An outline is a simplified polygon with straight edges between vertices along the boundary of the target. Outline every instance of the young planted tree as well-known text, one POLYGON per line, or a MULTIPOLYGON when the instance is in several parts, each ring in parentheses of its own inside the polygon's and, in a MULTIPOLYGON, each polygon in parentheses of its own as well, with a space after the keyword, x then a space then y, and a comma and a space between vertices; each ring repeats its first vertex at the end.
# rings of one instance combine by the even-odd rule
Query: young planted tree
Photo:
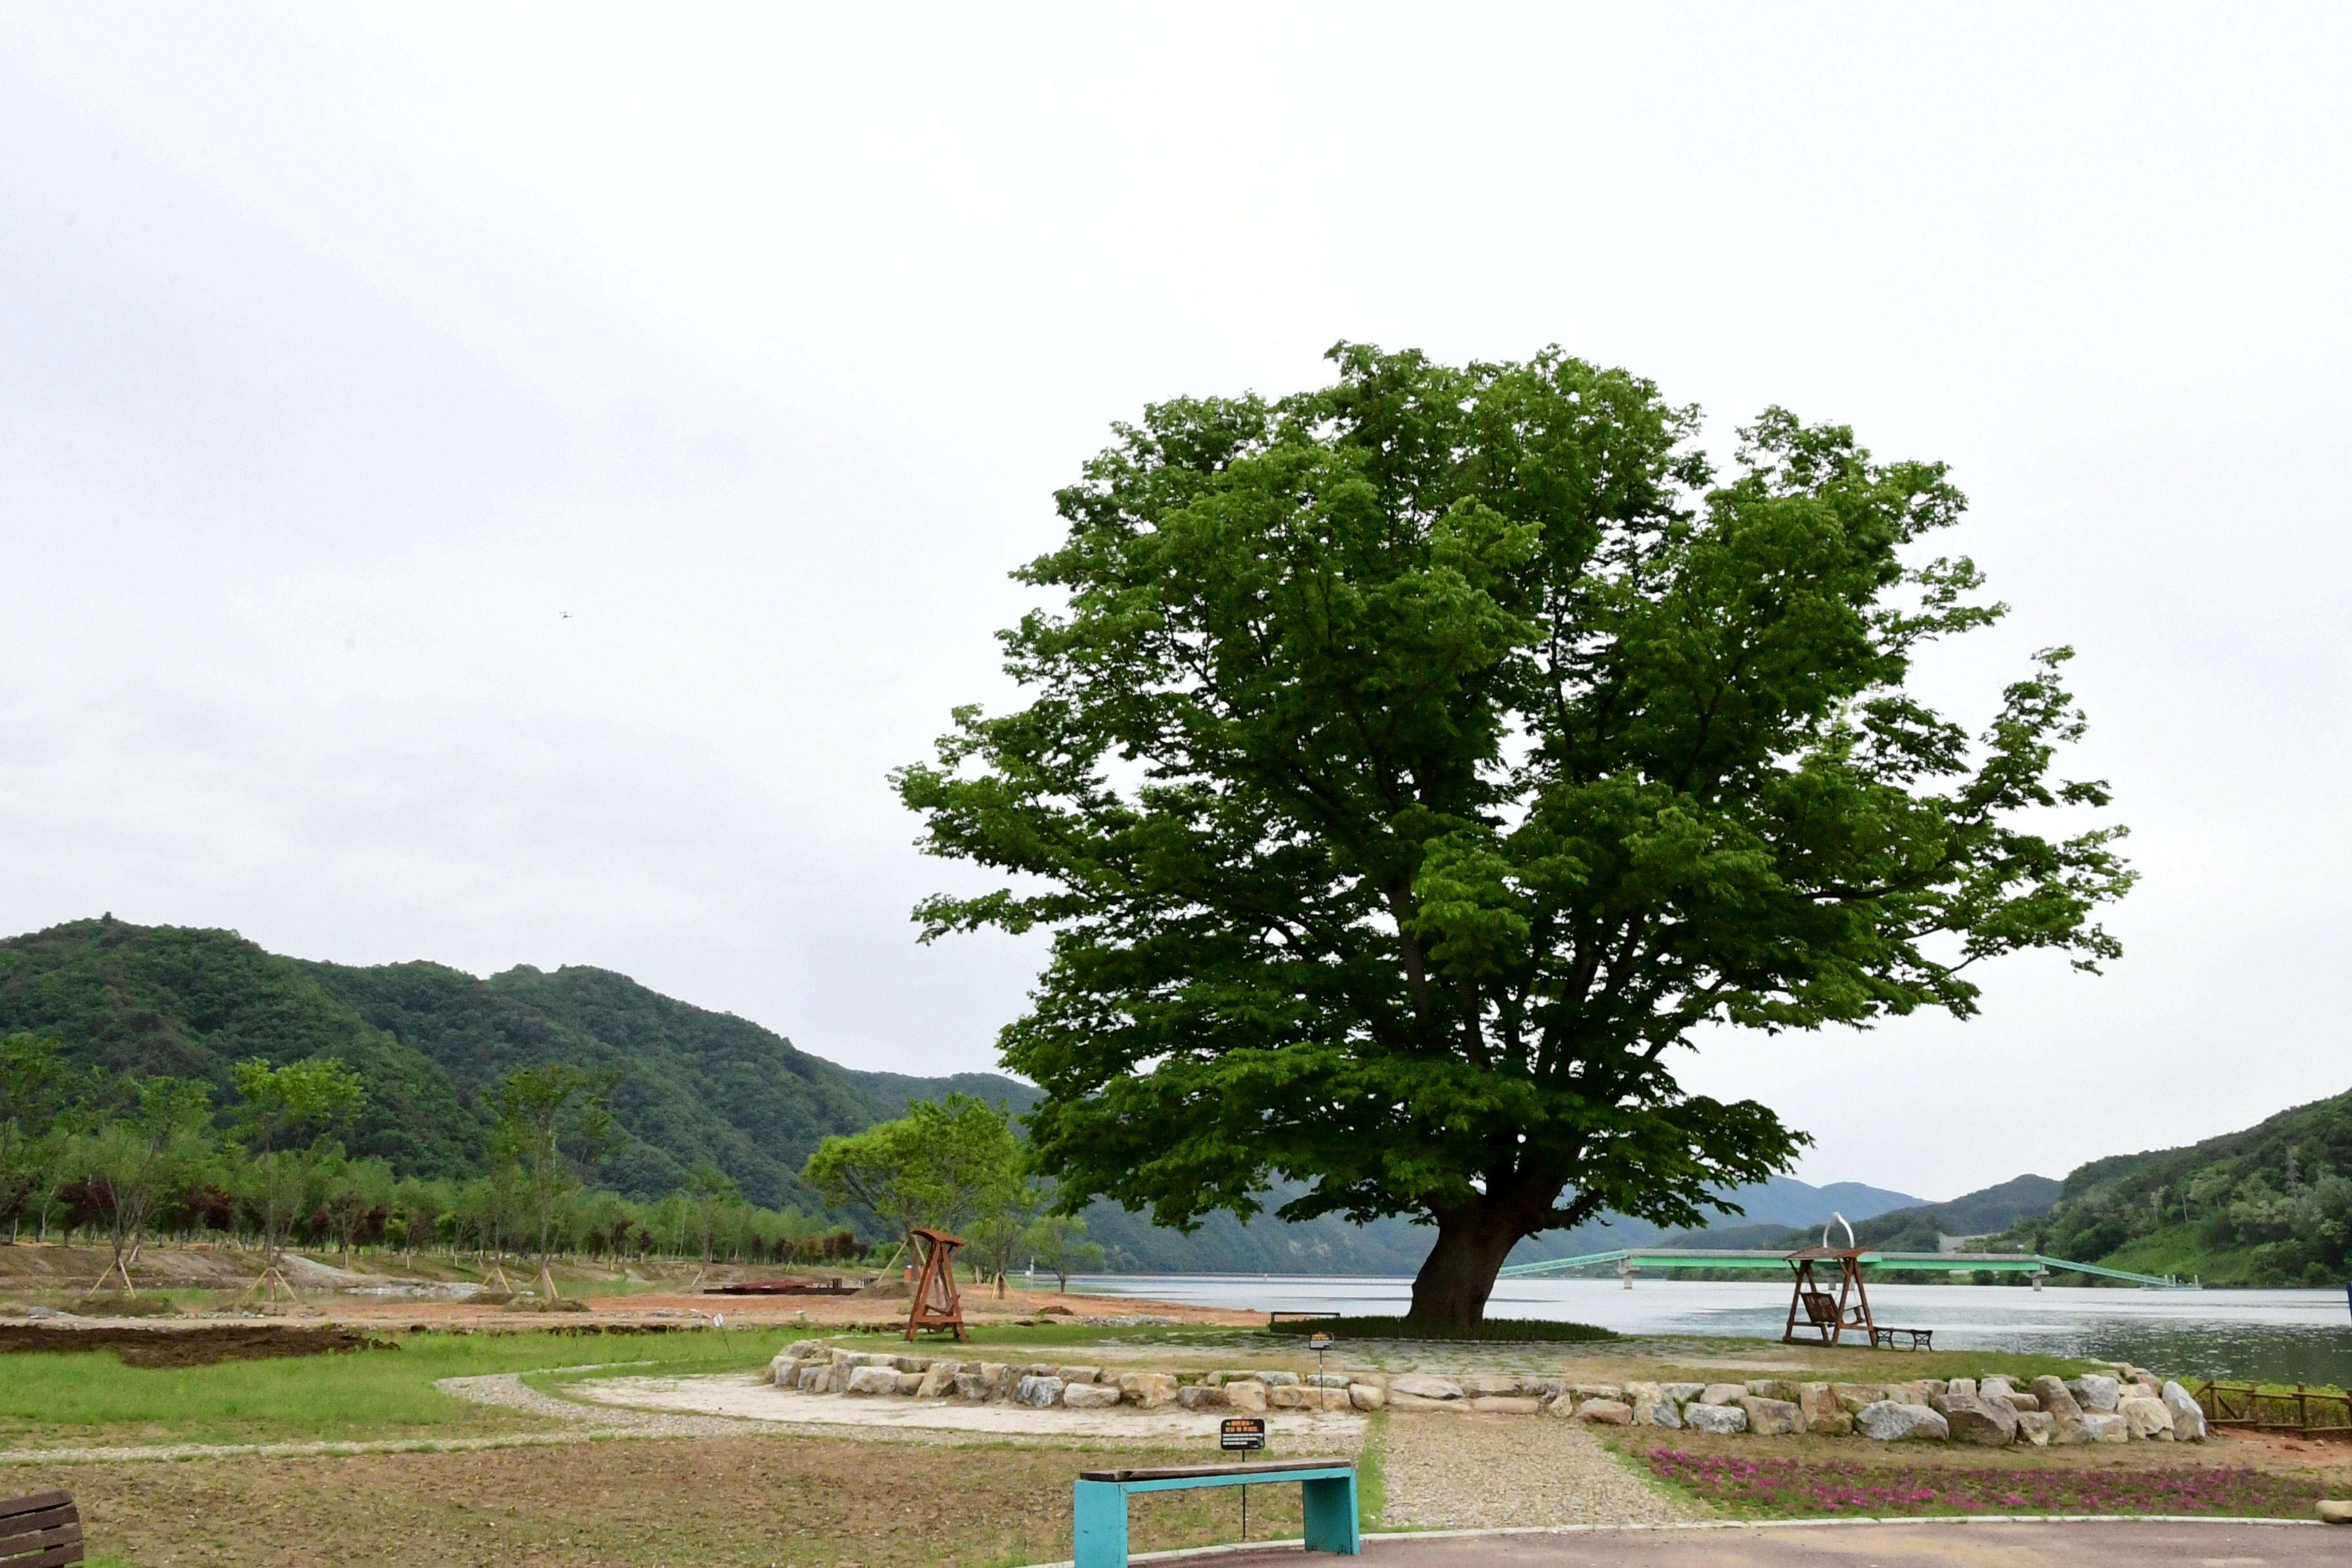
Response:
POLYGON ((906 1118, 877 1124, 856 1134, 826 1138, 807 1163, 803 1174, 829 1205, 860 1204, 907 1240, 918 1225, 954 1233, 986 1211, 1022 1176, 1022 1146, 1002 1110, 972 1096, 951 1093, 940 1100, 910 1103, 906 1118))
POLYGON ((1103 1247, 1087 1238, 1084 1220, 1069 1214, 1047 1214, 1025 1230, 1023 1239, 1034 1262, 1045 1267, 1055 1276, 1057 1290, 1066 1293, 1069 1277, 1075 1272, 1101 1268, 1105 1256, 1103 1247))
POLYGON ((1768 411, 1720 478, 1696 444, 1696 416, 1638 378, 1548 352, 1527 363, 1454 366, 1342 344, 1334 384, 1293 397, 1182 400, 1152 407, 1057 499, 1067 539, 1016 575, 1059 598, 1003 636, 1028 706, 995 718, 962 708, 933 762, 896 775, 933 852, 1008 874, 998 889, 923 904, 924 939, 986 926, 1055 933, 1032 1009, 1002 1035, 1004 1061, 1047 1092, 1027 1125, 1067 1205, 1104 1194, 1181 1227, 1221 1207, 1247 1215, 1275 1177, 1306 1184, 1284 1216, 1414 1215, 1436 1228, 1410 1309, 1422 1321, 1477 1322, 1500 1265, 1518 1239, 1612 1211, 1676 1227, 1736 1209, 1722 1193, 1784 1168, 1805 1139, 1764 1106, 1685 1091, 1675 1056, 1715 1027, 1796 1032, 1929 1009, 1974 1014, 1973 965, 2017 950, 2050 950, 2085 968, 2117 951, 2093 915, 2130 884, 2109 826, 2050 837, 2058 810, 2104 805, 2105 786, 2053 777, 2054 755, 2084 728, 2053 649, 2000 695, 1978 732, 1931 708, 1911 683, 1920 649, 1996 619, 1968 560, 1923 553, 1964 506, 1938 464, 1875 461, 1847 431, 1768 411))
POLYGON ((22 1033, 0 1037, 0 1225, 6 1226, 6 1242, 13 1243, 26 1213, 54 1179, 55 1151, 54 1121, 65 1102, 68 1079, 58 1041, 22 1033))
POLYGON ((1016 1172, 1006 1181, 968 1228, 971 1245, 969 1251, 977 1281, 993 1281, 998 1298, 1005 1294, 1005 1279, 1019 1259, 1028 1232, 1046 1202, 1044 1186, 1024 1173, 1016 1172))
POLYGON ((682 1204, 682 1223, 691 1237, 681 1237, 681 1242, 689 1238, 698 1245, 701 1262, 706 1268, 714 1261, 718 1239, 728 1228, 730 1216, 742 1204, 740 1184, 708 1159, 698 1161, 689 1170, 682 1204))
POLYGON ((485 1096, 495 1119, 496 1158, 512 1164, 521 1176, 524 1193, 537 1231, 538 1289, 541 1300, 551 1303, 558 1300, 549 1261, 551 1237, 557 1216, 584 1184, 585 1173, 610 1143, 614 1123, 609 1097, 620 1076, 618 1069, 597 1073, 561 1064, 546 1067, 516 1068, 485 1096))
POLYGON ((122 1081, 117 1113, 80 1142, 78 1163, 83 1181, 98 1200, 112 1258, 96 1289, 117 1279, 125 1297, 135 1297, 129 1269, 166 1194, 177 1187, 204 1151, 203 1131, 211 1112, 211 1090, 205 1083, 167 1077, 131 1078, 122 1081))
POLYGON ((289 1229, 306 1211, 318 1166, 339 1148, 332 1134, 355 1115, 363 1095, 359 1079, 340 1058, 325 1058, 299 1060, 275 1067, 259 1058, 235 1064, 230 1071, 242 1100, 235 1120, 249 1202, 260 1221, 264 1268, 255 1285, 274 1298, 279 1287, 292 1289, 282 1270, 282 1258, 289 1229))

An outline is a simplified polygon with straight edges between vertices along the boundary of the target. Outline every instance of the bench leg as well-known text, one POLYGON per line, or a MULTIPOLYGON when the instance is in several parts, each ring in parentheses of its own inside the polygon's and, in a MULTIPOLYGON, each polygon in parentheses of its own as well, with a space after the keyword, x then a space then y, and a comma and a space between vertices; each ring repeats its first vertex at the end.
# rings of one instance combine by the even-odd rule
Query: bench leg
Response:
POLYGON ((1306 1551, 1360 1555, 1356 1479, 1352 1473, 1343 1477, 1303 1481, 1304 1541, 1306 1551))
POLYGON ((1074 1483, 1074 1568, 1128 1568, 1129 1557, 1128 1508, 1125 1489, 1116 1482, 1079 1480, 1074 1483))

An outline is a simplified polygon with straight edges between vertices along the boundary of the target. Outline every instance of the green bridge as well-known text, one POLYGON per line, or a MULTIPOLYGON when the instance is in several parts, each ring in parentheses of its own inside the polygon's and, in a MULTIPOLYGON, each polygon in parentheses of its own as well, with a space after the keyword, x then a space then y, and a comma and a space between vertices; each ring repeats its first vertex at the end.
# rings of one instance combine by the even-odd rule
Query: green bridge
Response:
MULTIPOLYGON (((2069 1272, 2125 1281, 2153 1289, 2200 1289, 2200 1283, 2026 1253, 1900 1252, 1864 1249, 1858 1260, 1864 1268, 1885 1272, 2018 1273, 2031 1276, 2036 1289, 2051 1273, 2069 1272)), ((1502 1278, 1525 1278, 1561 1274, 1587 1268, 1614 1263, 1617 1274, 1628 1281, 1638 1269, 1734 1269, 1786 1270, 1789 1267, 1785 1254, 1769 1251, 1719 1249, 1637 1248, 1614 1250, 1547 1261, 1506 1266, 1499 1271, 1502 1278)))

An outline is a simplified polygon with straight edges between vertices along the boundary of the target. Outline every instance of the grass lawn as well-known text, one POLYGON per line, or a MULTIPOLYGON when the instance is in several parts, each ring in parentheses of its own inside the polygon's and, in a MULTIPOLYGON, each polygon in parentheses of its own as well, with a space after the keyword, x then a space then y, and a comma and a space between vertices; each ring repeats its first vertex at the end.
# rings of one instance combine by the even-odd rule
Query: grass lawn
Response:
POLYGON ((652 1368, 695 1372, 749 1368, 770 1357, 791 1335, 697 1331, 657 1335, 573 1335, 541 1332, 486 1334, 411 1333, 394 1337, 398 1348, 171 1368, 128 1368, 111 1352, 24 1352, 0 1356, 0 1449, 146 1444, 423 1439, 545 1430, 554 1425, 525 1415, 456 1400, 432 1386, 443 1377, 541 1370, 599 1362, 650 1362, 652 1368))
MULTIPOLYGON (((804 1568, 992 1568, 1065 1557, 1070 1549, 1071 1482, 1081 1468, 1213 1461, 1210 1451, 1109 1445, 1053 1447, 757 1436, 308 1458, 99 1465, 9 1476, 27 1489, 69 1486, 82 1502, 94 1550, 125 1564, 385 1565, 457 1562, 622 1567, 645 1563, 795 1564, 804 1568)), ((1233 1489, 1150 1495, 1133 1500, 1131 1521, 1138 1551, 1237 1540, 1240 1500, 1233 1489)), ((1297 1536, 1300 1527, 1297 1487, 1251 1488, 1251 1537, 1297 1536)))

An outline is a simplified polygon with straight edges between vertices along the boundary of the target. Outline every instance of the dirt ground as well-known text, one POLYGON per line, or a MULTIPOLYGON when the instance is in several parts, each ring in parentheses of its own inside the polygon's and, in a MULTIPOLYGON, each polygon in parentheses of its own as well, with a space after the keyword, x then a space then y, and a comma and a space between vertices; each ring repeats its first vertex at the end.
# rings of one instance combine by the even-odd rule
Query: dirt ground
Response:
MULTIPOLYGON (((1197 1452, 749 1437, 590 1443, 565 1447, 319 1458, 79 1466, 7 1477, 11 1491, 70 1488, 83 1507, 93 1551, 138 1563, 373 1568, 414 1564, 562 1564, 590 1568, 665 1563, 798 1565, 802 1568, 903 1568, 1050 1562, 1069 1552, 1072 1479, 1081 1468, 1199 1462, 1197 1452)), ((1237 1539, 1239 1499, 1228 1492, 1180 1492, 1137 1500, 1132 1517, 1137 1550, 1237 1539)), ((1252 1536, 1296 1536, 1300 1527, 1296 1488, 1251 1489, 1252 1536)))

